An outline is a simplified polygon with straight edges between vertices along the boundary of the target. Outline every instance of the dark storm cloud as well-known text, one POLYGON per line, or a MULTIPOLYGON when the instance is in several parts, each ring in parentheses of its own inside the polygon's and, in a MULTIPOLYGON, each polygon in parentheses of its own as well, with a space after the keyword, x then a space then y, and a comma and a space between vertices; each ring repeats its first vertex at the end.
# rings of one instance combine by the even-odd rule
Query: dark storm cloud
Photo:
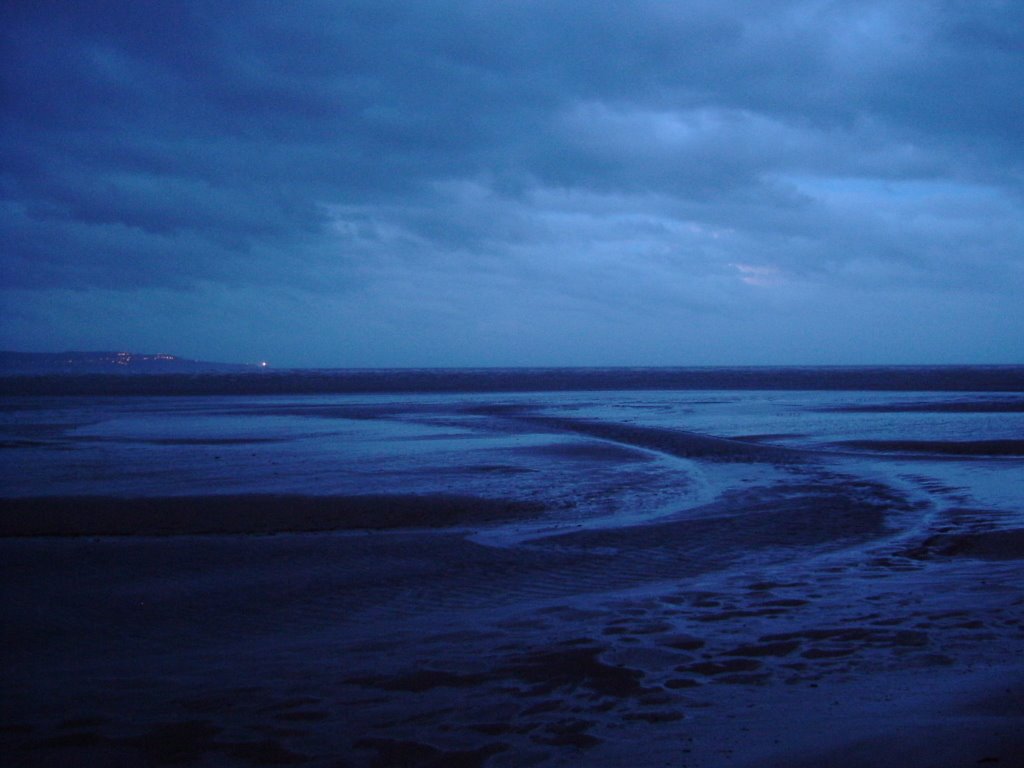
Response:
POLYGON ((569 312, 660 307, 726 315, 748 300, 747 289, 797 284, 867 291, 908 285, 1006 294, 1021 289, 1024 240, 1024 7, 1015 2, 607 2, 583 9, 575 2, 369 2, 321 3, 9 3, 3 11, 0 211, 3 233, 0 280, 11 291, 187 289, 191 286, 282 286, 323 293, 363 291, 362 300, 384 316, 409 284, 421 287, 409 300, 462 321, 480 312, 476 297, 520 292, 538 307, 565 306, 569 312))

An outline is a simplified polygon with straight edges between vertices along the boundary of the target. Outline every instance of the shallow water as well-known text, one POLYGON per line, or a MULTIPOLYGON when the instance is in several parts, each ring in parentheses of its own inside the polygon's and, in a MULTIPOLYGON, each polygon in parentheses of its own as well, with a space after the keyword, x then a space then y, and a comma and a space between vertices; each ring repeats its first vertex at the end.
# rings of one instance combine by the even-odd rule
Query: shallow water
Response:
POLYGON ((799 450, 800 464, 863 467, 874 476, 921 476, 956 487, 964 498, 1004 506, 1018 503, 1021 457, 916 455, 848 448, 850 441, 925 441, 947 445, 980 440, 1020 441, 1024 436, 1024 412, 1009 410, 1020 398, 1000 393, 777 392, 737 391, 662 392, 613 391, 560 393, 199 397, 9 398, 0 419, 0 496, 75 495, 150 496, 273 493, 311 494, 450 493, 539 501, 553 520, 589 525, 633 523, 705 504, 737 483, 768 481, 777 458, 761 448, 775 446, 799 450), (684 446, 664 449, 644 428, 737 439, 716 461, 684 446), (1007 404, 1007 411, 944 412, 944 403, 1007 404), (911 404, 918 410, 877 412, 870 409, 911 404), (726 466, 733 459, 747 465, 741 472, 726 466))

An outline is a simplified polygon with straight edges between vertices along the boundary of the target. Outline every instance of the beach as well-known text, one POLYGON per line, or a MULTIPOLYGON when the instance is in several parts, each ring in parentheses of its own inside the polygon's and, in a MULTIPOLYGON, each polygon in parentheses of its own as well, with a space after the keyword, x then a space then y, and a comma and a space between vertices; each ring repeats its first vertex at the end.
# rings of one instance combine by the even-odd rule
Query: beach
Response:
POLYGON ((118 396, 8 396, 4 402, 0 565, 3 589, 3 751, 16 765, 609 766, 1015 766, 1024 764, 1024 509, 1022 505, 1024 410, 1019 392, 948 391, 648 390, 118 396))

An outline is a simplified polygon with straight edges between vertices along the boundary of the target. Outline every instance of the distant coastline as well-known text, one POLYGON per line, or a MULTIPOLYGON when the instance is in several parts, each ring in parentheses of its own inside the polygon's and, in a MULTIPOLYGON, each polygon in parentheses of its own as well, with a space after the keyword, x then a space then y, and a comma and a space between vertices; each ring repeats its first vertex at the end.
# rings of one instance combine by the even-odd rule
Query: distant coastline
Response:
POLYGON ((0 375, 5 376, 108 374, 114 375, 135 374, 212 373, 258 371, 265 368, 266 364, 239 364, 193 360, 166 353, 144 353, 128 351, 69 351, 52 353, 0 351, 0 375))

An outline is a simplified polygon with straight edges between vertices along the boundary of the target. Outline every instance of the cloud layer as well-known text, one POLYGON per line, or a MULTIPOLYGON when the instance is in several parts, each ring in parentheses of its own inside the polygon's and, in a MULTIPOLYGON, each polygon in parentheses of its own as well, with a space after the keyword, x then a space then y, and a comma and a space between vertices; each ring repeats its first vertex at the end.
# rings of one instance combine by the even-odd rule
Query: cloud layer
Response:
POLYGON ((576 2, 367 2, 318 3, 7 3, 2 22, 3 115, 0 130, 0 299, 5 317, 0 344, 12 348, 133 347, 228 359, 266 357, 285 365, 660 364, 712 363, 1022 362, 1024 349, 1024 7, 1014 2, 626 2, 584 9, 576 2))

